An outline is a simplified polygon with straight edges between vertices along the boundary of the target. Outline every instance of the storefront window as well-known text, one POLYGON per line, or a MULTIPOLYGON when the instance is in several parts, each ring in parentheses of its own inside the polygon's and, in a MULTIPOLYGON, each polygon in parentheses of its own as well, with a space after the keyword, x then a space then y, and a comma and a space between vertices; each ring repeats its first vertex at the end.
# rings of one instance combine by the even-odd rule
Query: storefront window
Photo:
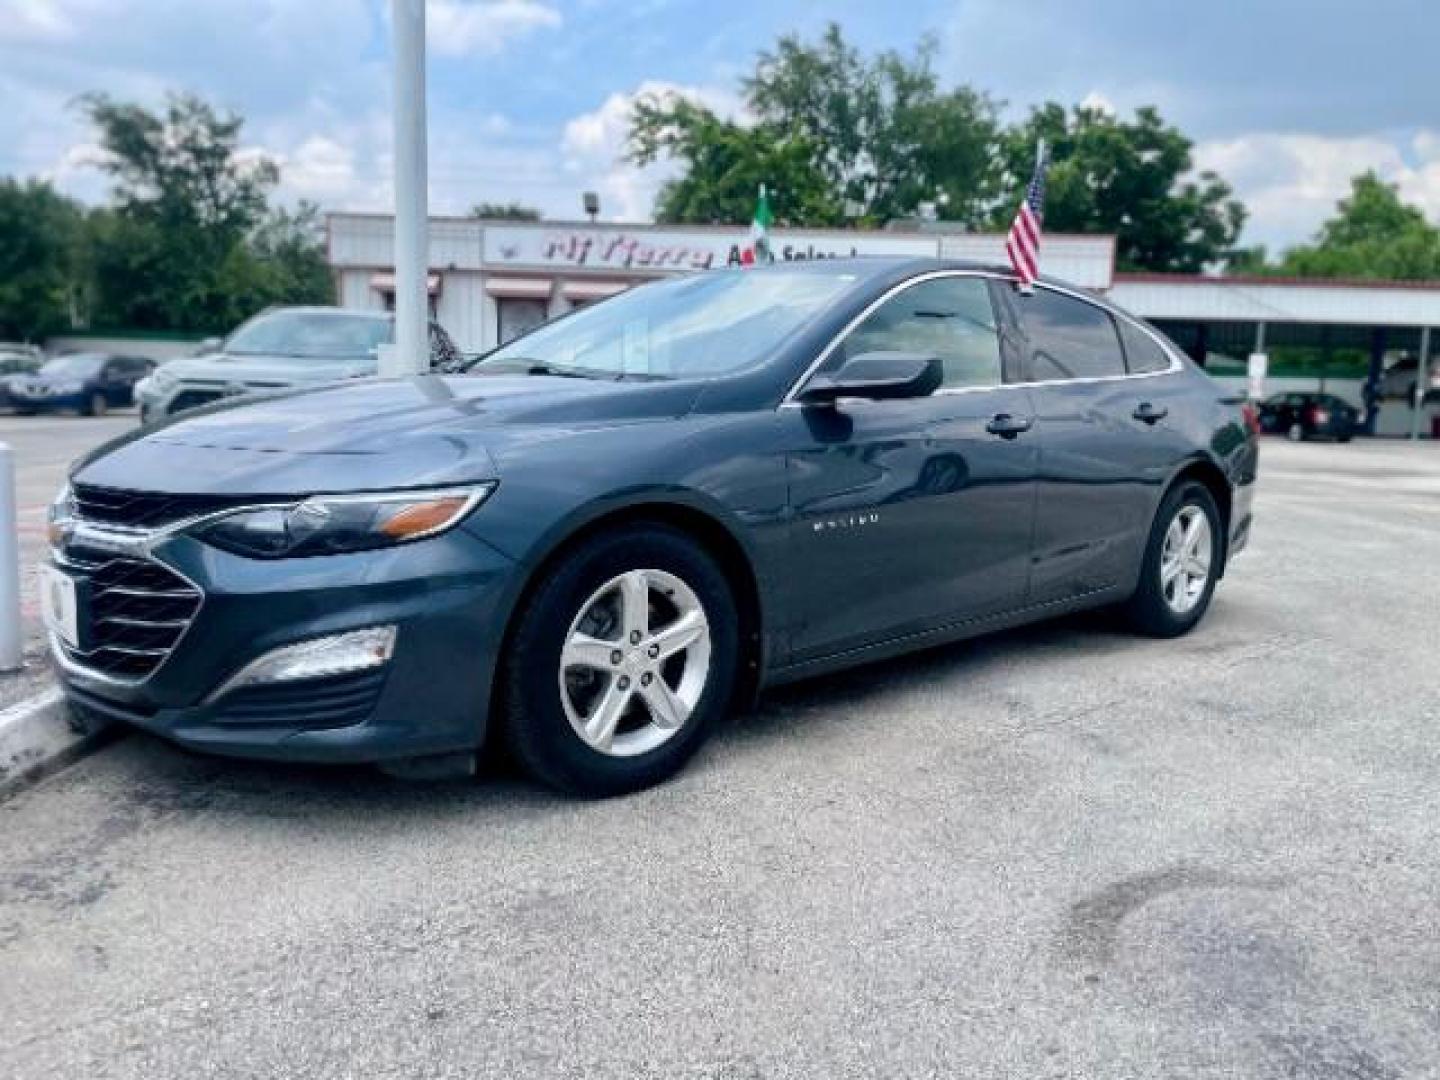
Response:
POLYGON ((498 298, 497 302, 498 322, 498 342, 503 345, 543 324, 547 319, 547 302, 541 299, 523 298, 498 298))

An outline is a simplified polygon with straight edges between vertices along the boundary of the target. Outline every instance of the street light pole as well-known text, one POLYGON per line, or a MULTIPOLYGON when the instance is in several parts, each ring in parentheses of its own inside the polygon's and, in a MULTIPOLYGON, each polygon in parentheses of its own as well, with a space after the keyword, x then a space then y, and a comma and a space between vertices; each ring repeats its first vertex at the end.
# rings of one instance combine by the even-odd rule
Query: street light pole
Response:
POLYGON ((393 52, 394 195, 395 201, 394 251, 395 265, 395 349, 389 354, 390 368, 382 374, 415 374, 428 370, 428 283, 427 129, 425 82, 425 0, 392 0, 393 52))

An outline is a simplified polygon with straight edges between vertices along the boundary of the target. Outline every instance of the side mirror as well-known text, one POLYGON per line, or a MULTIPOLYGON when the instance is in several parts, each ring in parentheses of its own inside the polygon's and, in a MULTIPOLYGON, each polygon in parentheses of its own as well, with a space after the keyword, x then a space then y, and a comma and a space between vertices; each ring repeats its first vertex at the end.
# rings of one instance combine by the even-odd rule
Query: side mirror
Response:
POLYGON ((838 399, 848 397, 876 400, 922 397, 933 393, 943 383, 943 370, 939 358, 933 355, 898 352, 872 352, 855 356, 844 363, 837 371, 812 377, 798 399, 807 404, 832 404, 838 399))
POLYGON ((195 355, 200 356, 212 354, 218 352, 221 348, 223 342, 220 337, 207 337, 200 342, 195 351, 195 355))

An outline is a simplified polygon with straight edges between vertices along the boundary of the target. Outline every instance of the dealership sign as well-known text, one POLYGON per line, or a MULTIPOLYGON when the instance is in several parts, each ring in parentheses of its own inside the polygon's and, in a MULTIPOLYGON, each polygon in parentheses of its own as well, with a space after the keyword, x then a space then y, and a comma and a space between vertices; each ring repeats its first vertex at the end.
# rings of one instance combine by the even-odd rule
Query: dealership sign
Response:
MULTIPOLYGON (((524 226, 486 226, 484 230, 484 260, 486 264, 627 271, 662 270, 692 270, 747 263, 746 251, 753 253, 748 230, 720 231, 524 226)), ((798 261, 868 255, 936 256, 939 243, 931 238, 900 235, 823 233, 777 230, 771 233, 771 247, 777 261, 798 261)))

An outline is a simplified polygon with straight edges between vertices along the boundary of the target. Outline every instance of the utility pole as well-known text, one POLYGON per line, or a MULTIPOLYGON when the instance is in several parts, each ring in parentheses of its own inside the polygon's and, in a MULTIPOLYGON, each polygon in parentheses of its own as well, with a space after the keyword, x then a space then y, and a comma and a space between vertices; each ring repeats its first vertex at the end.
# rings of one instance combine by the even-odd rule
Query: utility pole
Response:
POLYGON ((395 349, 387 356, 382 352, 382 374, 417 374, 429 369, 428 319, 428 251, 427 128, 425 80, 425 0, 392 0, 393 60, 395 324, 395 349))

